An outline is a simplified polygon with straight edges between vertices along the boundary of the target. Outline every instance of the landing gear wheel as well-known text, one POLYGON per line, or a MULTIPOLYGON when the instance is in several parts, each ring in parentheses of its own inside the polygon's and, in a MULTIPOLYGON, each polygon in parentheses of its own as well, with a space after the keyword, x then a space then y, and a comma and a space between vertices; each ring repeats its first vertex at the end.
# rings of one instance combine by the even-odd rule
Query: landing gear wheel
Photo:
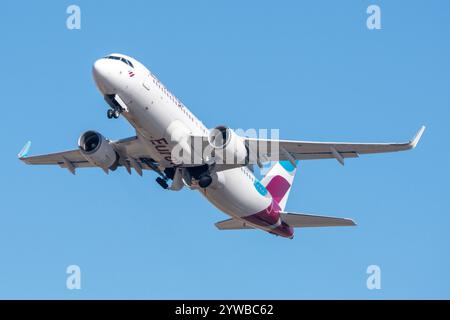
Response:
POLYGON ((160 177, 158 177, 157 179, 156 177, 156 182, 164 189, 168 189, 169 186, 168 185, 166 181, 160 177))
POLYGON ((212 182, 212 177, 210 175, 206 174, 200 177, 198 182, 200 187, 203 188, 207 188, 212 182))
POLYGON ((107 110, 107 115, 108 119, 111 119, 113 116, 114 110, 110 109, 107 110))
POLYGON ((120 111, 118 110, 114 110, 113 112, 113 116, 115 119, 119 118, 120 114, 120 111))

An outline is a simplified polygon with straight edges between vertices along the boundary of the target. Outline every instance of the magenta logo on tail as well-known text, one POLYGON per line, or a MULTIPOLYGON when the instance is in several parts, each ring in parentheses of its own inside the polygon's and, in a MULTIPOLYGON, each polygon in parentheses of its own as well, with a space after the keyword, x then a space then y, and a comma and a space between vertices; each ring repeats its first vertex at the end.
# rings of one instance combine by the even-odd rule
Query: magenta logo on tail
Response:
POLYGON ((266 188, 272 197, 280 206, 281 210, 284 210, 287 200, 293 181, 296 171, 296 165, 299 165, 297 160, 295 167, 291 162, 287 161, 281 161, 276 163, 275 163, 266 175, 261 182, 266 188))
POLYGON ((273 199, 278 203, 280 203, 283 198, 289 190, 291 186, 289 182, 283 177, 278 175, 279 176, 274 176, 270 181, 266 188, 272 196, 273 199))

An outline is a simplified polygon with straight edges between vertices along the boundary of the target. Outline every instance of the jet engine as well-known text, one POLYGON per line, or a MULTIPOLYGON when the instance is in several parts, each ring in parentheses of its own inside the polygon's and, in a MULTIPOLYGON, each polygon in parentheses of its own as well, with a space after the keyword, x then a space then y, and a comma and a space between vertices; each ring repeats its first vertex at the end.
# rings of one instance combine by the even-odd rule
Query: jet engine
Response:
POLYGON ((108 140, 99 133, 91 130, 83 133, 78 140, 78 145, 80 149, 81 153, 88 161, 97 166, 106 169, 111 169, 113 170, 117 168, 118 161, 119 157, 108 140))
POLYGON ((248 161, 249 152, 243 138, 239 136, 231 129, 227 127, 223 126, 218 126, 210 131, 208 138, 208 142, 213 149, 213 157, 216 159, 216 163, 227 164, 246 164, 248 161))
POLYGON ((216 172, 212 174, 211 175, 212 180, 209 187, 213 189, 220 189, 224 187, 226 182, 225 176, 223 172, 216 172))

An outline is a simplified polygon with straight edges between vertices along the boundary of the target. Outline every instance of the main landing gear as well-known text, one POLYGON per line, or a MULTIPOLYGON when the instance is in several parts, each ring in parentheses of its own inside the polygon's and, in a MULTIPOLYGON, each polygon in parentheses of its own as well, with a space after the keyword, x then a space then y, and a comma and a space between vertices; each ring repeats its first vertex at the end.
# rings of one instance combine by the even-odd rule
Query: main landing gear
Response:
POLYGON ((164 189, 168 189, 169 187, 167 182, 168 181, 160 177, 158 177, 157 179, 156 177, 156 182, 164 189))
POLYGON ((206 174, 201 175, 198 181, 199 186, 202 188, 207 188, 212 182, 212 177, 208 174, 204 173, 206 174))
MULTIPOLYGON (((198 181, 199 186, 203 189, 208 187, 212 182, 212 178, 210 175, 206 174, 204 175, 202 175, 198 181)), ((157 177, 159 178, 156 178, 156 182, 164 189, 168 189, 169 187, 168 182, 167 184, 168 178, 165 179, 161 177, 157 177)))
MULTIPOLYGON (((159 177, 156 178, 156 181, 163 189, 180 190, 179 180, 180 176, 176 177, 175 175, 177 168, 166 168, 162 171, 155 163, 155 162, 141 157, 141 161, 148 165, 148 166, 159 174, 159 177), (175 185, 169 187, 168 180, 174 180, 175 185)), ((183 184, 186 180, 190 187, 191 185, 192 178, 198 181, 198 186, 203 189, 207 188, 212 184, 213 180, 206 165, 199 167, 193 167, 186 169, 185 174, 181 173, 182 174, 183 184)))
POLYGON ((116 109, 108 109, 107 114, 108 119, 110 119, 115 118, 115 119, 119 118, 120 114, 121 114, 120 110, 116 109))
POLYGON ((153 170, 159 174, 161 176, 156 178, 156 182, 164 189, 168 189, 169 187, 168 183, 169 179, 173 179, 173 172, 172 172, 166 168, 164 171, 160 170, 160 169, 155 161, 151 159, 147 158, 140 158, 140 160, 153 170))

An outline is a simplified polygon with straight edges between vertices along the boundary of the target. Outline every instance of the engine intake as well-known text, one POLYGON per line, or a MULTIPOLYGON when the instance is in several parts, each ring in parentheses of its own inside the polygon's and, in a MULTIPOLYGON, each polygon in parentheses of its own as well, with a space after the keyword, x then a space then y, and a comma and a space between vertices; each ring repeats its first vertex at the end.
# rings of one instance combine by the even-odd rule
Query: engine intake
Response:
POLYGON ((104 138, 101 134, 95 131, 91 130, 83 133, 78 140, 78 145, 80 149, 82 155, 90 162, 99 167, 106 169, 113 169, 113 170, 117 167, 118 159, 119 158, 116 152, 108 140, 104 138))
POLYGON ((208 138, 208 143, 212 146, 215 159, 216 159, 216 163, 237 164, 246 164, 248 161, 249 152, 242 137, 238 136, 233 130, 227 127, 223 126, 218 126, 210 131, 208 138))

